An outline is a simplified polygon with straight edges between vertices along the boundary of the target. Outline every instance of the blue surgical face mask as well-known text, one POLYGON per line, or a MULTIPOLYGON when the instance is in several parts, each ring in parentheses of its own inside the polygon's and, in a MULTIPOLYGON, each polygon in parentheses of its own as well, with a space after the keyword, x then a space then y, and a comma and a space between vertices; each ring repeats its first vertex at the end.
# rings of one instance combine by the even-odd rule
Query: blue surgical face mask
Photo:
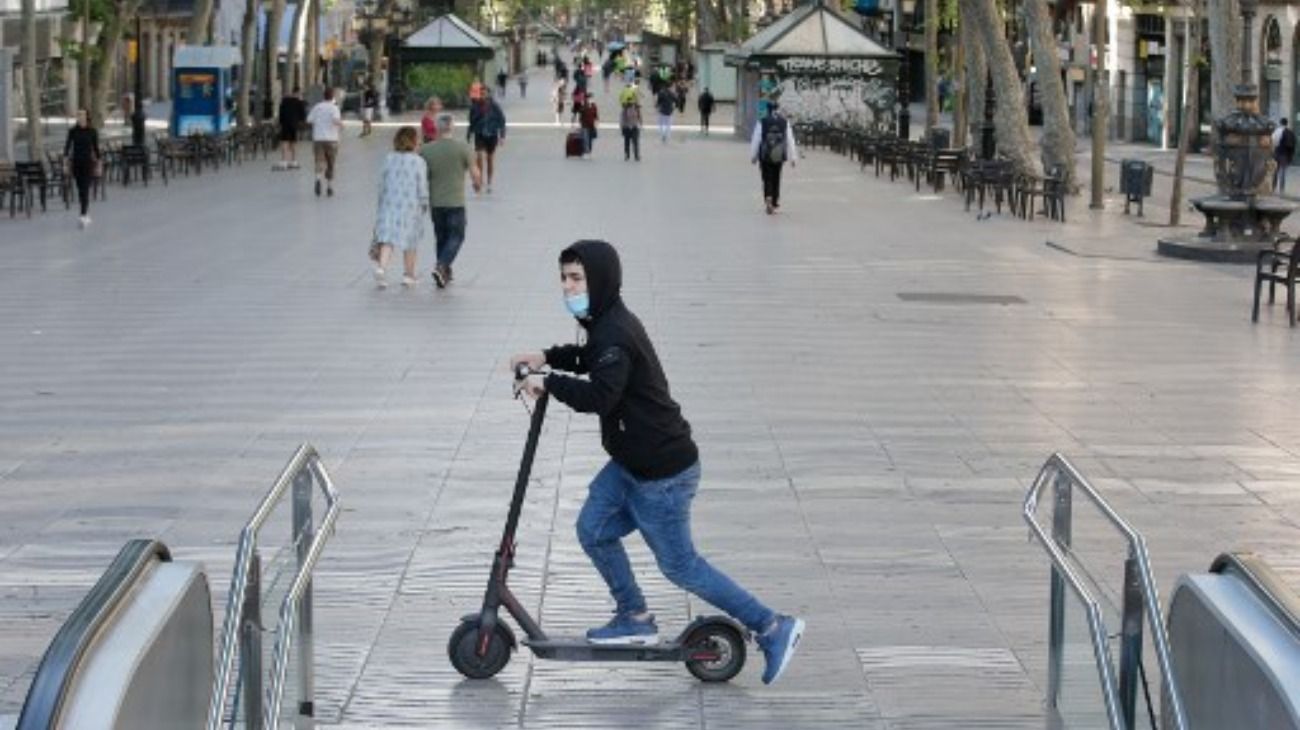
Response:
POLYGON ((588 293, 584 292, 574 295, 565 297, 565 305, 569 312, 576 318, 581 319, 587 317, 589 310, 589 298, 588 293))

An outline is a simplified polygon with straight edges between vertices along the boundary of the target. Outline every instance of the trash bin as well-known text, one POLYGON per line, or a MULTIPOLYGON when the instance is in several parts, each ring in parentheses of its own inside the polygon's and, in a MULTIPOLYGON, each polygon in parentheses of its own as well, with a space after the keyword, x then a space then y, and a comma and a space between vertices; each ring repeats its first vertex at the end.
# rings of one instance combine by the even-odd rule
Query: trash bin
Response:
POLYGON ((1120 191, 1125 197, 1125 213, 1129 214, 1131 203, 1138 203, 1139 217, 1143 216, 1143 199, 1151 195, 1154 169, 1145 161, 1133 159, 1126 159, 1121 161, 1120 182, 1120 191))

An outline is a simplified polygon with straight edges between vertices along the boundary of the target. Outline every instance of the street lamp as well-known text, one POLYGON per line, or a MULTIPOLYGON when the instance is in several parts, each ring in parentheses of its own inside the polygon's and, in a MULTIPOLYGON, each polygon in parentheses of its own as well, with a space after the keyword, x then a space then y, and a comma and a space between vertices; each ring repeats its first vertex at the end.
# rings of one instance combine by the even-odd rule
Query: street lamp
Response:
POLYGON ((139 7, 136 14, 135 52, 134 109, 131 119, 132 127, 132 144, 136 146, 143 146, 145 142, 145 122, 146 116, 143 101, 143 76, 142 72, 143 58, 141 13, 143 9, 139 7))
POLYGON ((910 60, 908 50, 911 22, 904 26, 902 20, 911 16, 915 9, 915 0, 911 0, 912 12, 908 10, 903 0, 895 0, 895 26, 897 31, 894 35, 894 47, 899 56, 898 95, 899 109, 897 123, 898 139, 906 141, 910 139, 910 105, 911 101, 910 76, 910 60))

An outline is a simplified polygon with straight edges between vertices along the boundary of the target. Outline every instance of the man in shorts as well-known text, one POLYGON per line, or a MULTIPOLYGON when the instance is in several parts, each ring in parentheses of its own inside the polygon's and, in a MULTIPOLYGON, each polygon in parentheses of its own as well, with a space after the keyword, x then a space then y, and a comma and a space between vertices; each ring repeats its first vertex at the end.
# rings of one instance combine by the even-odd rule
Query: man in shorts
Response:
POLYGON ((368 83, 363 91, 361 112, 363 128, 360 136, 364 137, 369 135, 373 132, 372 124, 377 114, 379 103, 379 97, 373 85, 368 83))
POLYGON ((329 196, 334 196, 333 182, 342 123, 340 110, 334 102, 335 93, 333 88, 325 87, 323 99, 312 108, 307 117, 307 122, 311 125, 316 178, 314 187, 315 195, 320 197, 322 188, 322 179, 324 179, 329 196))
POLYGON ((493 97, 491 92, 485 89, 481 98, 471 105, 466 142, 473 140, 477 166, 486 171, 485 188, 487 193, 491 193, 494 176, 494 157, 498 146, 504 145, 506 134, 506 119, 500 106, 493 97))
POLYGON ((280 102, 278 115, 280 130, 279 138, 280 142, 281 159, 276 169, 295 169, 299 167, 296 157, 296 144, 298 140, 299 128, 306 120, 307 112, 305 104, 301 96, 301 90, 295 86, 291 94, 285 96, 280 102))

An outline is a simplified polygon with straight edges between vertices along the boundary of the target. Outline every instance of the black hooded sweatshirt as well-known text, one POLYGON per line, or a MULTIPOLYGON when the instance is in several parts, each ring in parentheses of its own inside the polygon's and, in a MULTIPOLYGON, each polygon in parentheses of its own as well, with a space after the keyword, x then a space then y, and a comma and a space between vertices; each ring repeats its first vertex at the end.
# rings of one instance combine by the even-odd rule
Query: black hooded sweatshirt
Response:
POLYGON ((698 461, 698 451, 678 404, 670 397, 669 386, 652 344, 639 319, 626 307, 621 298, 621 267, 615 247, 604 241, 588 240, 576 242, 568 248, 581 262, 585 271, 589 301, 589 316, 579 321, 589 331, 586 345, 558 345, 545 351, 546 363, 554 369, 588 375, 588 381, 555 373, 546 376, 546 390, 558 400, 579 412, 599 414, 602 444, 612 459, 640 479, 661 479, 678 474, 698 461))

